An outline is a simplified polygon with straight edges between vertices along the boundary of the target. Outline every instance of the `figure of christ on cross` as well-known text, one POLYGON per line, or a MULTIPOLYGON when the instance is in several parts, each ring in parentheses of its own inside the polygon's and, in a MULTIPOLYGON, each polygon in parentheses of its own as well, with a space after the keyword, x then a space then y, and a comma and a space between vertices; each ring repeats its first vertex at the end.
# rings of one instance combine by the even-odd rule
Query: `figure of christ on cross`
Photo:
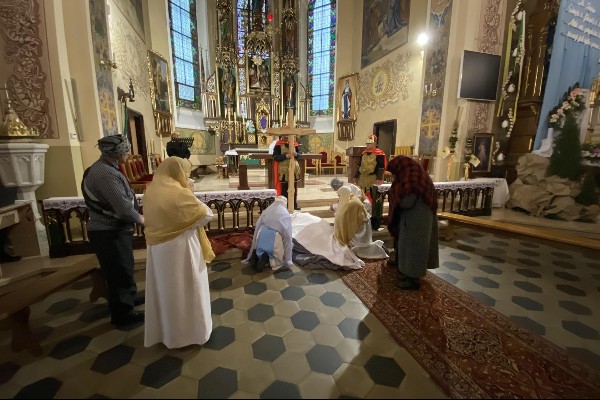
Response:
MULTIPOLYGON (((266 134, 282 136, 288 136, 290 145, 290 150, 293 149, 293 145, 296 136, 302 136, 316 133, 316 129, 294 128, 294 115, 292 109, 288 109, 286 123, 282 128, 268 128, 266 134)), ((290 151, 289 168, 287 175, 288 181, 292 181, 292 184, 288 184, 288 211, 293 214, 294 206, 294 196, 295 186, 293 182, 295 162, 294 161, 295 159, 292 151, 290 151)))

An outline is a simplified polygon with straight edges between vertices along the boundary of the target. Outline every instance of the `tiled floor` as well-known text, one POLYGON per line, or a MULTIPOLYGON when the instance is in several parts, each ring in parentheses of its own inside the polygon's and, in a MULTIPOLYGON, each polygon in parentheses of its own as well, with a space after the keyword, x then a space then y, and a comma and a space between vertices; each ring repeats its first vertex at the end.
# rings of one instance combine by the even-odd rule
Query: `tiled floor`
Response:
MULTIPOLYGON (((0 397, 26 397, 215 398, 337 398, 341 397, 378 398, 437 398, 445 396, 414 358, 391 337, 383 326, 332 271, 310 271, 295 267, 289 270, 256 274, 237 259, 222 259, 209 266, 214 330, 206 346, 169 350, 161 345, 143 348, 143 325, 124 331, 111 329, 105 305, 88 303, 88 281, 78 282, 32 307, 32 323, 39 334, 46 336, 42 343, 45 356, 38 358, 26 352, 12 353, 9 348, 9 333, 4 322, 0 322, 0 397)), ((441 268, 433 272, 534 332, 541 335, 592 365, 597 365, 600 358, 600 320, 596 307, 600 299, 600 253, 533 239, 458 227, 454 240, 440 245, 441 268)), ((321 199, 326 204, 336 196, 327 185, 308 185, 299 191, 301 201, 321 199)), ((197 190, 229 190, 229 182, 209 176, 197 183, 197 190)), ((144 273, 142 268, 136 275, 143 290, 144 273)), ((328 182, 332 177, 315 177, 319 181, 328 182)))

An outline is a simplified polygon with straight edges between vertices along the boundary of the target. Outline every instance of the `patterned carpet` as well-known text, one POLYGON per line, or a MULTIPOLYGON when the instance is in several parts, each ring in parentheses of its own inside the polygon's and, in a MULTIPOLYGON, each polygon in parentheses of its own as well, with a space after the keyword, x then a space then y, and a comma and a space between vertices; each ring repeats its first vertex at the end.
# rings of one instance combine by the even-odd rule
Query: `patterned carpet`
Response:
POLYGON ((453 398, 598 398, 600 394, 600 376, 590 368, 571 357, 563 350, 541 337, 535 335, 515 324, 511 320, 433 274, 428 272, 419 291, 413 292, 397 290, 398 273, 396 269, 387 267, 384 262, 370 262, 362 271, 340 272, 343 280, 382 322, 399 343, 403 346, 416 358, 435 381, 453 398))

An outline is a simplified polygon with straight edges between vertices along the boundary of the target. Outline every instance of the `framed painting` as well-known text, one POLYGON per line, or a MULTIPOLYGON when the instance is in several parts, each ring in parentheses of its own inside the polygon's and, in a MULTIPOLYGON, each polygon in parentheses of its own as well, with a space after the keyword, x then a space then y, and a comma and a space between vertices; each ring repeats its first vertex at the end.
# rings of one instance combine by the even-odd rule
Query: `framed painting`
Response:
POLYGON ((408 39, 408 34, 410 11, 410 0, 363 0, 362 44, 361 61, 361 68, 364 68, 399 47, 407 43, 408 39))
POLYGON ((338 79, 338 93, 337 97, 338 101, 338 121, 355 121, 357 116, 358 81, 358 73, 354 73, 354 74, 343 76, 338 79))
POLYGON ((485 134, 479 133, 473 135, 473 154, 478 158, 480 162, 477 166, 473 168, 472 173, 475 174, 483 174, 491 172, 492 160, 492 154, 494 143, 494 135, 490 134, 485 134))
POLYGON ((159 54, 151 50, 148 50, 148 65, 150 80, 151 101, 154 112, 171 115, 171 82, 169 65, 165 58, 159 54))

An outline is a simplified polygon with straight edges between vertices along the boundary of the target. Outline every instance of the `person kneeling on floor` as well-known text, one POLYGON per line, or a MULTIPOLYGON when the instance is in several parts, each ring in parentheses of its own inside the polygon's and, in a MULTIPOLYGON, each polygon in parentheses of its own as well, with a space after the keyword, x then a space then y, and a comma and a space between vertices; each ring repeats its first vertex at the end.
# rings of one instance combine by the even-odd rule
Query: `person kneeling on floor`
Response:
POLYGON ((261 271, 268 265, 274 270, 285 266, 289 268, 293 265, 292 258, 292 251, 293 247, 292 238, 292 223, 291 216, 287 209, 287 198, 282 196, 277 196, 272 204, 263 211, 257 222, 255 229, 251 248, 246 259, 241 262, 249 264, 259 272, 261 271))

